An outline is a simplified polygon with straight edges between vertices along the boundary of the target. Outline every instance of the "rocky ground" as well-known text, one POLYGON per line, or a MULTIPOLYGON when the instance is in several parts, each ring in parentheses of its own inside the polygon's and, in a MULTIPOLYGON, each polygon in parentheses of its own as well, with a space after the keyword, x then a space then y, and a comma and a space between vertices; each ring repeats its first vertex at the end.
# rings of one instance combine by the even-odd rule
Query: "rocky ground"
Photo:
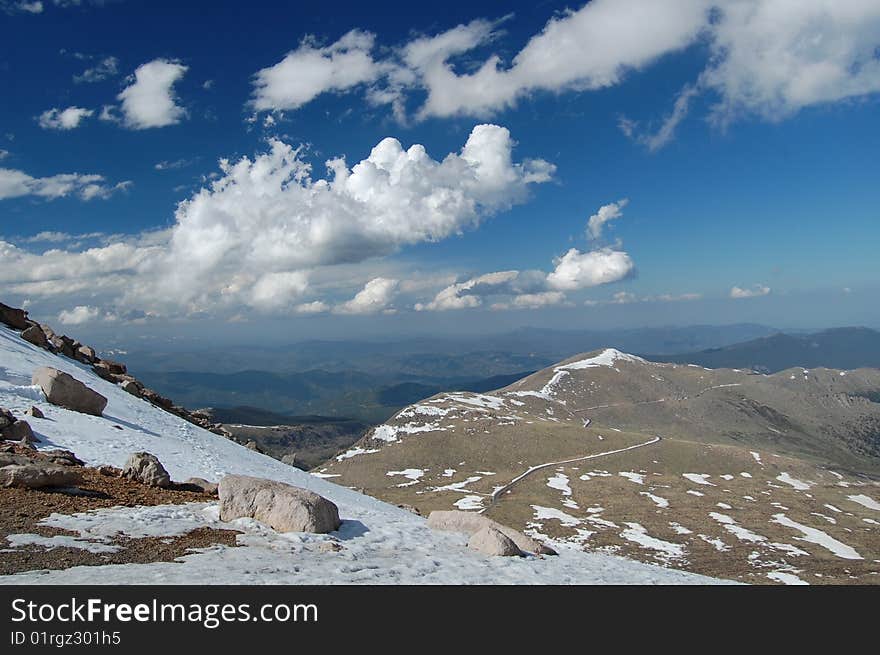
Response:
MULTIPOLYGON (((102 508, 152 506, 214 501, 215 497, 189 485, 175 484, 168 488, 153 487, 119 476, 120 469, 77 466, 80 480, 75 486, 36 489, 26 488, 0 488, 0 542, 3 551, 0 557, 0 575, 46 569, 64 569, 80 565, 97 565, 131 563, 170 562, 194 549, 216 545, 235 546, 237 531, 202 527, 178 536, 133 538, 117 535, 106 541, 104 552, 94 552, 81 546, 73 547, 64 545, 68 539, 77 539, 78 533, 42 524, 46 518, 56 513, 68 515, 102 508), (14 535, 14 545, 9 542, 9 537, 14 535), (35 536, 23 540, 22 535, 35 536)), ((26 448, 5 446, 6 452, 38 462, 44 455, 26 448)))

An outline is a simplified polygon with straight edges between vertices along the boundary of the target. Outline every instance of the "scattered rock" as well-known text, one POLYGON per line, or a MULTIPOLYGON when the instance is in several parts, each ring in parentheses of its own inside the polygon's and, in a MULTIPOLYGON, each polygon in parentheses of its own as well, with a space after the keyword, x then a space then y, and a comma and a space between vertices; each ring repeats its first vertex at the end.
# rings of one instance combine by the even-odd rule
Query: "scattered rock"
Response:
POLYGON ((26 330, 29 326, 27 316, 27 312, 21 309, 12 308, 0 302, 0 321, 10 327, 17 330, 26 330))
POLYGON ((32 383, 40 386, 50 403, 72 410, 97 416, 101 416, 107 404, 107 398, 89 388, 84 384, 70 375, 52 367, 41 367, 36 370, 32 377, 32 383))
POLYGON ((171 481, 170 476, 156 456, 146 452, 140 452, 130 455, 123 469, 122 476, 152 487, 167 488, 171 486, 171 481))
POLYGON ((92 348, 88 346, 82 345, 76 350, 77 359, 85 363, 92 363, 97 360, 97 356, 96 351, 92 348))
POLYGON ((38 488, 49 487, 69 486, 77 484, 80 480, 80 475, 78 470, 68 467, 33 462, 26 464, 14 464, 0 467, 0 487, 38 488))
POLYGON ((43 330, 37 324, 33 324, 21 332, 21 338, 34 345, 47 350, 49 346, 49 342, 43 330))
POLYGON ((285 464, 296 467, 297 463, 296 454, 294 453, 288 453, 283 456, 280 461, 285 464))
POLYGON ((490 556, 518 556, 522 555, 520 548, 507 536, 495 528, 487 526, 471 536, 467 544, 468 548, 490 556))
POLYGON ((313 492, 276 481, 240 475, 227 475, 219 482, 220 520, 227 521, 243 517, 253 518, 268 525, 279 532, 299 532, 326 533, 336 530, 341 525, 337 505, 313 492))
POLYGON ((338 552, 344 549, 344 546, 338 542, 333 540, 328 541, 323 541, 319 544, 318 548, 319 552, 338 552))
POLYGON ((140 397, 142 392, 142 387, 138 383, 129 380, 125 380, 120 385, 122 389, 131 394, 135 396, 140 397))
POLYGON ((99 474, 104 476, 111 477, 121 477, 122 473, 122 469, 109 465, 99 465, 96 469, 99 474))
POLYGON ((17 418, 8 410, 4 408, 0 408, 0 430, 12 425, 17 421, 17 418))
POLYGON ((56 449, 54 450, 41 452, 41 457, 45 458, 53 463, 65 466, 83 466, 84 462, 76 457, 73 452, 66 450, 56 449))
POLYGON ((218 484, 209 481, 202 478, 192 477, 182 483, 183 485, 196 488, 200 491, 207 494, 214 495, 218 495, 218 484))
POLYGON ((258 452, 262 452, 257 442, 252 439, 250 439, 244 444, 246 448, 258 452))
POLYGON ((40 409, 35 406, 31 406, 26 412, 26 414, 34 418, 42 419, 46 417, 40 409))
POLYGON ((423 516, 422 515, 419 509, 413 506, 406 504, 398 504, 397 507, 405 510, 415 514, 419 516, 423 516))
POLYGON ((18 441, 22 443, 31 444, 37 440, 29 424, 25 421, 18 421, 0 430, 0 434, 3 439, 11 441, 18 441))
POLYGON ((436 530, 460 532, 471 536, 487 528, 492 528, 500 532, 515 543, 521 551, 544 555, 557 555, 556 551, 516 530, 500 524, 480 514, 456 510, 448 511, 432 511, 427 519, 428 526, 436 530))

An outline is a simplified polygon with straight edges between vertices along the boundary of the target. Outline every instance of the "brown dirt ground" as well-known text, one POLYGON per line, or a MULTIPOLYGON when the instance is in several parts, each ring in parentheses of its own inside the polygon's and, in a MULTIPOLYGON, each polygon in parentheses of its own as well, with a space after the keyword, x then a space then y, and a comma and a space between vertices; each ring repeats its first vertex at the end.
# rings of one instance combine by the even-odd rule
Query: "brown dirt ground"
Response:
MULTIPOLYGON (((168 489, 152 488, 127 479, 101 473, 95 468, 81 467, 82 482, 77 485, 78 493, 71 489, 32 489, 0 488, 0 548, 9 548, 7 537, 13 534, 29 533, 50 537, 56 535, 78 536, 69 531, 38 525, 41 520, 53 513, 69 514, 117 506, 133 507, 212 501, 215 497, 180 484, 168 489)), ((236 531, 207 528, 199 528, 186 534, 173 537, 130 538, 118 535, 111 543, 122 548, 115 553, 92 553, 84 549, 64 547, 48 548, 38 545, 30 545, 8 550, 0 555, 0 576, 32 570, 69 568, 73 566, 172 561, 193 549, 216 545, 235 546, 236 531)), ((16 448, 17 453, 29 452, 16 448)))

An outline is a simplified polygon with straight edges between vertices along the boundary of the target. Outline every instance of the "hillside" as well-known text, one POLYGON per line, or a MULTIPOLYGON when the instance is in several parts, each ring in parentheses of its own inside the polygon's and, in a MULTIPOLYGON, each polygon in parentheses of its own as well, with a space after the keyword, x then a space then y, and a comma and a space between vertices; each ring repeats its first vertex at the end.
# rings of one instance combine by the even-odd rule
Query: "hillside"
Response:
POLYGON ((489 394, 446 393, 407 408, 318 471, 389 501, 414 505, 423 511, 456 508, 474 510, 562 545, 594 552, 611 552, 694 571, 751 582, 878 582, 876 561, 880 556, 880 405, 867 399, 880 388, 880 370, 868 369, 846 371, 793 369, 767 376, 748 371, 651 362, 609 348, 572 358, 489 394))
MULTIPOLYGON (((0 583, 31 584, 229 583, 233 584, 444 583, 558 584, 583 583, 706 583, 708 579, 603 554, 564 552, 557 557, 496 558, 491 560, 465 548, 465 535, 431 531, 422 517, 284 464, 206 430, 124 391, 120 386, 98 377, 85 365, 25 342, 18 332, 0 326, 0 404, 20 417, 33 405, 43 412, 45 419, 27 417, 39 439, 39 449, 68 448, 89 465, 121 466, 131 452, 146 450, 158 456, 175 481, 195 476, 214 481, 231 472, 278 480, 315 491, 338 505, 343 523, 339 530, 329 535, 277 533, 252 520, 219 521, 216 501, 102 508, 83 513, 56 513, 44 520, 55 536, 4 534, 7 549, 59 550, 58 571, 33 570, 0 578, 0 583), (235 538, 227 543, 209 543, 183 553, 169 552, 159 561, 81 565, 65 554, 84 550, 101 555, 119 536, 130 546, 143 540, 158 546, 183 534, 232 529, 235 538), (31 385, 31 373, 40 366, 55 366, 110 399, 102 417, 77 413, 47 403, 39 388, 31 385), (337 541, 342 550, 325 550, 328 540, 337 541)), ((0 489, 0 509, 21 508, 19 490, 0 489)), ((26 492, 48 500, 36 503, 46 505, 72 491, 35 491, 26 492)))
POLYGON ((880 332, 866 328, 853 327, 832 329, 804 335, 778 333, 735 344, 674 355, 646 355, 649 360, 663 362, 690 363, 713 368, 744 368, 772 374, 793 367, 848 369, 871 367, 880 369, 880 332))

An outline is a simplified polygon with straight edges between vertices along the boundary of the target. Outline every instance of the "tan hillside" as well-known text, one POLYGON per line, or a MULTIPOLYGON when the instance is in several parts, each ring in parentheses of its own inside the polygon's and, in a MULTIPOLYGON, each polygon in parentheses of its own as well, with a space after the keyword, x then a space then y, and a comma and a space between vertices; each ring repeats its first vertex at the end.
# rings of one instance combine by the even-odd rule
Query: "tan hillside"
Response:
POLYGON ((794 369, 768 376, 742 371, 655 363, 609 349, 572 358, 490 394, 444 393, 407 408, 315 472, 389 501, 416 507, 422 512, 455 508, 485 512, 488 516, 563 546, 615 552, 643 560, 751 582, 875 582, 880 558, 880 458, 880 405, 869 400, 880 388, 880 370, 843 371, 794 369))

